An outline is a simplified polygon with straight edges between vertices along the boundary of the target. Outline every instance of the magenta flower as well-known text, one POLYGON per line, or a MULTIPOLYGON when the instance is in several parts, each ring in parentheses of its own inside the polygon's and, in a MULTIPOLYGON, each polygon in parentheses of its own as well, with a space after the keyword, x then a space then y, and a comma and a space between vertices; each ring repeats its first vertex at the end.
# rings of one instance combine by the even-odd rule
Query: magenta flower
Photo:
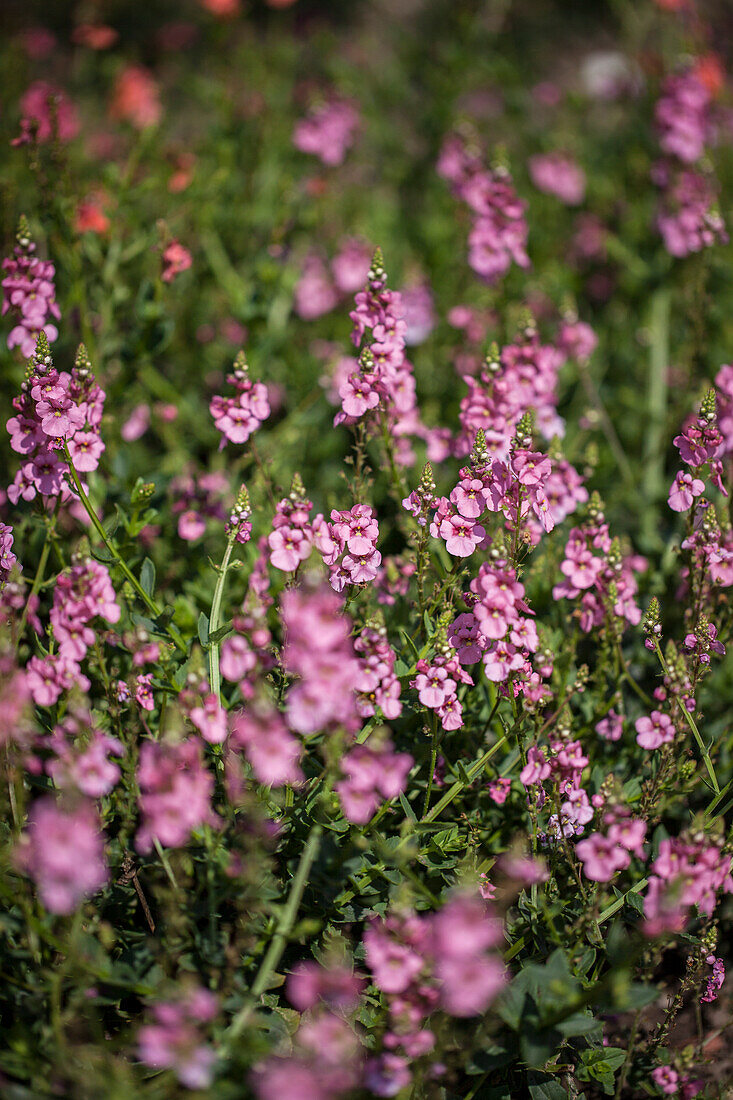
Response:
POLYGON ((635 727, 637 734, 636 741, 643 749, 652 750, 660 748, 663 744, 673 741, 675 736, 675 729, 671 718, 657 710, 653 710, 650 716, 644 716, 636 720, 635 727))

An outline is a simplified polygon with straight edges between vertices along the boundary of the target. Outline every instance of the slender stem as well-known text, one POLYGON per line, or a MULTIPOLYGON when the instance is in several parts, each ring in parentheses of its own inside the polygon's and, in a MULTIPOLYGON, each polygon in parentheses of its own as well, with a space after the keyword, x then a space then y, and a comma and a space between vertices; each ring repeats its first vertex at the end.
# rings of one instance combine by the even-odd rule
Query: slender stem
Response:
POLYGON ((315 824, 312 828, 300 857, 299 863, 292 881, 288 897, 269 948, 252 985, 245 1003, 233 1019, 224 1036, 223 1049, 227 1049, 239 1036, 246 1026, 257 1000, 267 988, 271 977, 281 958, 294 924, 311 869, 319 850, 323 830, 321 825, 315 824))
MULTIPOLYGON (((154 617, 158 618, 162 612, 156 601, 147 594, 124 560, 115 546, 110 540, 95 510, 85 492, 77 472, 73 464, 66 442, 64 442, 64 453, 77 494, 97 533, 107 549, 112 556, 139 597, 154 617)), ((165 630, 184 655, 187 651, 186 644, 177 629, 170 624, 166 624, 165 630)))
MULTIPOLYGON (((437 803, 423 816, 422 821, 427 822, 433 821, 461 792, 467 784, 462 780, 457 780, 437 803)), ((500 748, 508 742, 505 735, 490 748, 466 770, 467 777, 470 782, 478 775, 485 765, 500 748)))
POLYGON ((41 554, 29 597, 23 610, 18 628, 17 642, 19 646, 22 637, 33 600, 40 588, 43 581, 46 566, 52 543, 52 539, 55 528, 55 522, 62 498, 58 495, 51 519, 46 521, 46 533, 41 554))
MULTIPOLYGON (((677 702, 692 732, 697 743, 716 795, 720 794, 720 788, 714 766, 695 722, 691 714, 685 705, 681 697, 677 697, 677 702)), ((655 649, 663 670, 666 675, 668 675, 668 669, 663 655, 658 642, 655 638, 655 649)))
POLYGON ((433 787, 434 776, 437 760, 438 738, 437 715, 433 712, 431 718, 432 728, 431 751, 430 767, 423 806, 422 816, 424 820, 428 810, 433 787))
MULTIPOLYGON (((219 629, 221 605, 227 572, 229 567, 235 539, 235 531, 228 538, 224 555, 217 578, 209 620, 209 637, 219 629)), ((221 683, 219 662, 220 640, 210 641, 208 653, 209 667, 209 678, 211 691, 218 701, 220 697, 221 683)))

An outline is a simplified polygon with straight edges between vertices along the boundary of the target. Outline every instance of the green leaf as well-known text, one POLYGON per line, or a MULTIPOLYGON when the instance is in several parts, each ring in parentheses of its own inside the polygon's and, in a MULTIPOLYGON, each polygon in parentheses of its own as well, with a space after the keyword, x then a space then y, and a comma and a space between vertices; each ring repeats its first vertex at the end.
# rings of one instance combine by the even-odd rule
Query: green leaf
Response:
POLYGON ((400 793, 399 799, 402 806, 408 819, 414 822, 418 821, 414 810, 405 796, 404 793, 400 793))
POLYGON ((199 616, 198 621, 198 635, 201 646, 205 649, 209 647, 210 642, 209 635, 209 617, 202 611, 199 616))
POLYGON ((531 1100, 567 1100, 568 1094, 566 1090, 558 1080, 548 1075, 542 1074, 532 1073, 528 1075, 528 1089, 531 1100))
POLYGON ((208 635, 208 639, 209 643, 214 643, 220 641, 232 633, 232 624, 231 621, 228 623, 223 625, 212 633, 208 635))
POLYGON ((152 597, 155 586, 156 573, 154 564, 150 558, 146 557, 142 564, 140 575, 140 582, 143 589, 148 596, 152 597))

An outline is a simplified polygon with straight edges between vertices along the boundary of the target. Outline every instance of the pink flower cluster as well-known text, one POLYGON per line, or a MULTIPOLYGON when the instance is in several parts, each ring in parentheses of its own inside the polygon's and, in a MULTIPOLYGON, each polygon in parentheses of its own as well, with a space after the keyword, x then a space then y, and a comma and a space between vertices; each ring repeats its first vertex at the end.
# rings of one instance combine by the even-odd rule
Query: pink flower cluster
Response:
POLYGON ((609 827, 606 834, 595 833, 575 844, 575 853, 582 862, 584 877, 597 882, 608 882, 620 871, 628 868, 632 854, 643 860, 645 858, 644 843, 647 828, 646 822, 641 819, 624 815, 619 811, 606 813, 605 820, 609 827))
POLYGON ((527 762, 520 774, 520 780, 525 786, 533 788, 532 794, 538 809, 542 809, 547 799, 543 784, 548 780, 556 787, 560 811, 552 813, 549 818, 547 831, 541 834, 542 843, 547 844, 584 833, 584 826, 592 820, 595 810, 601 803, 596 795, 591 800, 582 785, 582 774, 589 762, 580 742, 561 738, 553 738, 549 744, 549 756, 535 744, 527 752, 527 762))
POLYGON ((339 302, 342 296, 356 293, 364 284, 369 272, 372 253, 365 243, 355 238, 347 238, 342 242, 340 250, 330 263, 330 271, 317 253, 311 252, 306 256, 300 277, 294 291, 296 313, 304 320, 312 320, 333 310, 339 302))
POLYGON ((170 284, 178 275, 192 267, 192 255, 179 241, 174 239, 168 243, 162 253, 162 261, 161 278, 163 282, 170 284))
POLYGON ((553 195, 569 206, 579 205, 584 199, 586 182, 584 172, 573 159, 561 153, 535 154, 529 160, 529 171, 533 184, 542 192, 553 195))
POLYGON ((660 841, 658 855, 652 865, 644 907, 644 933, 650 937, 659 935, 666 931, 678 932, 684 929, 689 909, 694 905, 706 916, 711 916, 721 893, 733 894, 733 879, 731 875, 731 857, 716 844, 704 839, 677 838, 665 838, 660 841))
POLYGON ((472 598, 467 599, 472 609, 458 616, 449 629, 449 639, 456 648, 461 664, 470 664, 482 658, 487 678, 494 682, 504 681, 514 672, 523 670, 529 655, 537 650, 539 642, 537 632, 531 617, 533 613, 524 600, 524 587, 517 579, 515 569, 503 558, 481 563, 478 574, 470 583, 472 598))
POLYGON ((27 89, 20 101, 21 116, 20 123, 21 133, 12 143, 15 147, 36 141, 43 145, 55 138, 63 143, 73 140, 79 132, 80 124, 75 106, 61 89, 45 81, 40 80, 32 83, 27 89))
POLYGON ((245 443, 250 437, 270 415, 270 407, 267 388, 263 383, 251 381, 249 369, 243 350, 235 358, 232 373, 227 376, 227 381, 238 391, 235 397, 212 396, 209 408, 217 429, 223 434, 219 449, 223 449, 227 440, 237 444, 245 443))
POLYGON ((90 682, 81 674, 80 665, 95 638, 95 632, 89 624, 98 616, 111 623, 117 623, 121 613, 105 566, 89 557, 76 562, 69 570, 60 574, 57 578, 50 618, 58 648, 56 653, 43 657, 35 656, 30 659, 27 668, 27 683, 35 703, 39 706, 52 706, 64 691, 70 689, 76 683, 86 691, 90 682))
POLYGON ((712 972, 707 979, 705 991, 700 999, 701 1003, 713 1003, 717 998, 718 994, 724 983, 726 974, 724 960, 711 955, 707 956, 706 961, 712 968, 712 972))
POLYGON ((294 1038, 292 1054, 288 1057, 270 1057, 255 1067, 252 1083, 259 1100, 340 1100, 359 1086, 363 1059, 361 1039, 347 1019, 328 1008, 327 1004, 317 1004, 302 1018, 294 1038))
POLYGON ((269 560, 273 566, 285 572, 294 572, 309 557, 314 546, 324 557, 332 555, 336 547, 331 535, 329 525, 321 513, 310 519, 310 513, 314 505, 306 497, 302 482, 296 474, 289 495, 277 504, 271 532, 268 536, 269 560))
POLYGON ((146 1065, 156 1069, 172 1069, 180 1083, 190 1089, 206 1089, 212 1082, 216 1056, 213 1048, 202 1041, 202 1026, 212 1021, 217 1013, 217 999, 213 993, 200 987, 193 987, 180 992, 176 1000, 157 1003, 152 1008, 152 1022, 142 1026, 138 1034, 139 1059, 146 1065))
POLYGON ((351 147, 360 120, 358 111, 352 103, 344 100, 333 99, 328 102, 317 106, 296 124, 293 134, 293 143, 299 151, 316 156, 327 166, 337 166, 343 162, 346 152, 351 147))
POLYGON ((394 672, 396 655, 387 638, 385 628, 365 626, 355 640, 354 647, 359 657, 359 672, 356 685, 358 694, 356 704, 359 715, 363 718, 373 716, 379 708, 386 719, 393 720, 402 714, 401 691, 401 684, 394 672))
POLYGON ((171 510, 174 515, 178 516, 177 529, 179 537, 185 541, 192 542, 201 538, 205 534, 207 518, 215 519, 220 522, 227 516, 221 500, 228 488, 228 480, 225 474, 217 470, 196 476, 186 473, 172 479, 169 489, 174 499, 171 510))
POLYGON ((655 111, 662 149, 670 159, 654 165, 651 178, 662 190, 662 199, 657 224, 667 250, 673 257, 681 257, 718 243, 726 243, 728 239, 723 220, 716 206, 715 191, 707 175, 691 166, 702 157, 711 132, 710 117, 710 93, 705 85, 693 71, 667 78, 655 111))
POLYGON ((666 78, 661 95, 655 106, 655 118, 660 134, 660 145, 664 152, 687 164, 692 164, 701 158, 709 132, 709 113, 710 95, 704 83, 691 70, 666 78))
POLYGON ((494 283, 504 276, 513 262, 524 269, 530 265, 526 250, 528 228, 525 216, 525 203, 516 195, 508 169, 500 167, 487 171, 476 151, 470 150, 458 135, 450 135, 445 139, 438 163, 438 173, 451 183, 454 194, 468 205, 474 217, 468 241, 470 266, 486 283, 494 283))
POLYGON ((641 611, 635 599, 638 588, 634 573, 647 567, 645 560, 637 555, 622 555, 618 546, 611 538, 602 513, 596 509, 592 518, 581 527, 571 529, 565 549, 565 557, 560 567, 565 579, 553 588, 553 599, 581 599, 577 614, 581 629, 585 634, 602 625, 609 614, 630 625, 637 625, 641 620, 641 611))
POLYGON ((230 748, 243 750, 257 781, 265 785, 278 787, 286 784, 298 784, 304 779, 299 764, 303 751, 302 743, 289 732, 279 712, 269 702, 262 699, 253 699, 245 709, 234 712, 230 718, 230 748))
POLYGON ((420 658, 416 664, 417 677, 410 681, 410 686, 417 690, 420 703, 427 708, 436 711, 444 730, 450 731, 458 729, 463 725, 463 709, 457 695, 459 682, 473 686, 473 679, 462 669, 458 658, 450 647, 446 647, 444 651, 438 653, 429 660, 420 658))
POLYGON ((382 920, 375 920, 365 930, 363 938, 367 962, 376 985, 387 998, 392 1027, 384 1037, 385 1052, 368 1065, 367 1085, 379 1095, 393 1095, 411 1082, 410 1062, 430 1052, 436 1040, 433 1030, 425 1025, 428 1018, 439 1009, 454 1017, 465 1018, 482 1014, 500 992, 506 980, 504 966, 499 955, 491 952, 502 941, 501 922, 493 917, 485 901, 469 893, 457 893, 436 913, 422 917, 409 913, 395 913, 382 920), (387 1088, 389 1081, 399 1083, 399 1088, 387 1088))
POLYGON ((405 791, 409 772, 414 762, 410 754, 394 752, 393 744, 388 738, 378 742, 353 746, 341 760, 340 766, 345 778, 337 783, 336 788, 343 812, 348 820, 357 824, 365 824, 369 822, 381 801, 393 799, 405 791))
POLYGON ((61 496, 62 501, 68 500, 73 492, 67 480, 67 464, 58 452, 65 441, 75 468, 81 475, 95 470, 105 446, 99 434, 106 393, 96 384, 83 344, 79 348, 72 373, 60 372, 54 367, 45 336, 41 334, 20 395, 12 400, 16 415, 10 418, 6 425, 11 437, 11 447, 26 459, 8 489, 9 499, 16 505, 21 498, 29 502, 38 494, 45 496, 61 496))
POLYGON ((368 273, 366 287, 355 295, 355 309, 349 314, 353 322, 352 341, 356 347, 364 344, 358 363, 359 370, 348 377, 339 387, 343 410, 335 417, 334 424, 354 423, 371 410, 379 408, 389 415, 391 432, 396 438, 419 428, 416 403, 414 378, 411 366, 405 357, 406 324, 404 320, 400 293, 388 289, 381 253, 377 249, 368 273))
POLYGON ((14 542, 13 527, 0 522, 0 588, 1 590, 9 578, 11 572, 17 563, 17 556, 13 553, 12 549, 14 542))
POLYGON ((330 552, 322 555, 330 570, 330 582, 335 591, 342 592, 345 586, 369 583, 376 578, 382 559, 376 545, 379 534, 377 519, 370 505, 358 504, 345 511, 332 510, 328 530, 334 547, 330 552))
POLYGON ((680 258, 717 244, 728 243, 728 236, 723 219, 717 206, 717 196, 709 178, 701 172, 690 169, 676 171, 663 164, 655 169, 653 181, 663 188, 663 199, 657 218, 657 225, 665 246, 671 256, 680 258))
POLYGON ((53 263, 41 260, 35 255, 36 245, 31 239, 25 218, 21 220, 13 256, 3 260, 2 269, 5 274, 0 284, 3 290, 2 317, 11 312, 16 322, 7 339, 8 348, 19 347, 22 355, 27 359, 33 356, 40 331, 44 333, 50 344, 58 338, 58 330, 49 318, 59 319, 61 315, 55 296, 54 276, 56 271, 53 263))
POLYGON ((89 730, 91 719, 89 714, 71 714, 67 716, 55 727, 51 743, 45 746, 52 748, 57 757, 47 763, 46 770, 59 790, 71 789, 91 798, 99 798, 109 793, 119 781, 121 774, 120 767, 110 758, 124 756, 124 747, 118 739, 98 729, 91 729, 86 738, 82 739, 84 730, 89 730))
POLYGON ((181 847, 187 843, 193 830, 207 824, 216 826, 218 819, 210 806, 214 786, 213 777, 205 765, 202 757, 201 742, 195 739, 188 739, 177 743, 145 741, 141 748, 137 777, 140 788, 139 804, 143 820, 136 837, 136 846, 140 852, 147 853, 152 849, 154 840, 167 847, 181 847))
POLYGON ((556 412, 558 373, 565 360, 565 353, 550 345, 541 344, 534 326, 528 326, 520 340, 503 348, 500 354, 493 348, 478 377, 464 376, 469 393, 461 400, 460 421, 463 429, 462 444, 468 454, 478 429, 484 429, 487 449, 493 457, 506 461, 519 420, 532 409, 534 426, 547 439, 564 434, 564 424, 556 412))
POLYGON ((29 813, 27 827, 15 851, 17 864, 36 882, 42 903, 51 913, 66 914, 73 912, 84 898, 102 887, 107 882, 108 874, 104 858, 104 842, 96 809, 90 801, 58 802, 50 795, 36 800, 29 813))
POLYGON ((285 670, 298 678, 288 691, 286 706, 287 721, 290 728, 304 735, 315 733, 333 726, 340 726, 353 733, 359 726, 355 698, 360 672, 359 663, 354 654, 350 634, 351 623, 343 613, 343 605, 337 594, 324 586, 309 590, 293 588, 285 591, 281 599, 281 617, 285 632, 285 642, 282 659, 285 670))

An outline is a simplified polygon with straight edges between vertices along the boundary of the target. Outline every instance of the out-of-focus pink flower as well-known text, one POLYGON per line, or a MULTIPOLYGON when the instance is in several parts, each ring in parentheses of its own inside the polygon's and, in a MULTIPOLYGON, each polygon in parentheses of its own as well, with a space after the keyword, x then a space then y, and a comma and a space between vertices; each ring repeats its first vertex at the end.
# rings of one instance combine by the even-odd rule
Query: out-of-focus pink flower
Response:
POLYGON ((136 128, 141 129, 156 125, 159 121, 162 113, 157 83, 147 69, 139 66, 128 66, 119 75, 115 84, 110 110, 112 117, 128 122, 136 128))
POLYGON ((162 254, 162 272, 161 277, 164 282, 170 283, 180 274, 192 266, 192 255, 178 240, 173 240, 167 245, 162 254))
POLYGON ((119 36, 117 31, 108 25, 100 24, 79 24, 72 33, 72 40, 77 44, 94 50, 101 51, 109 49, 117 42, 119 36))
POLYGON ((54 134, 54 114, 59 141, 71 141, 79 132, 79 119, 74 105, 68 98, 65 92, 44 80, 37 80, 27 91, 20 102, 20 109, 24 119, 30 119, 38 125, 36 135, 38 142, 50 141, 54 134))
POLYGON ((41 900, 50 913, 65 914, 72 912, 84 897, 103 887, 108 877, 104 856, 104 845, 97 812, 90 800, 65 806, 49 796, 37 800, 31 808, 28 826, 16 851, 16 859, 23 870, 36 882, 41 900))
POLYGON ((241 0, 200 0, 201 6, 215 16, 224 19, 236 17, 241 11, 241 0))
POLYGON ((127 420, 123 425, 120 432, 122 439, 126 442, 133 442, 142 436, 148 428, 150 424, 150 407, 146 404, 139 404, 133 411, 127 420))
POLYGON ((532 156, 529 161, 529 170, 532 181, 538 190, 554 195, 567 205, 579 205, 583 200, 585 193, 585 174, 575 161, 559 152, 532 156))
POLYGON ((80 234, 91 232, 101 235, 107 232, 110 226, 110 220, 104 211, 101 199, 97 196, 91 196, 78 204, 75 220, 75 230, 80 234))

